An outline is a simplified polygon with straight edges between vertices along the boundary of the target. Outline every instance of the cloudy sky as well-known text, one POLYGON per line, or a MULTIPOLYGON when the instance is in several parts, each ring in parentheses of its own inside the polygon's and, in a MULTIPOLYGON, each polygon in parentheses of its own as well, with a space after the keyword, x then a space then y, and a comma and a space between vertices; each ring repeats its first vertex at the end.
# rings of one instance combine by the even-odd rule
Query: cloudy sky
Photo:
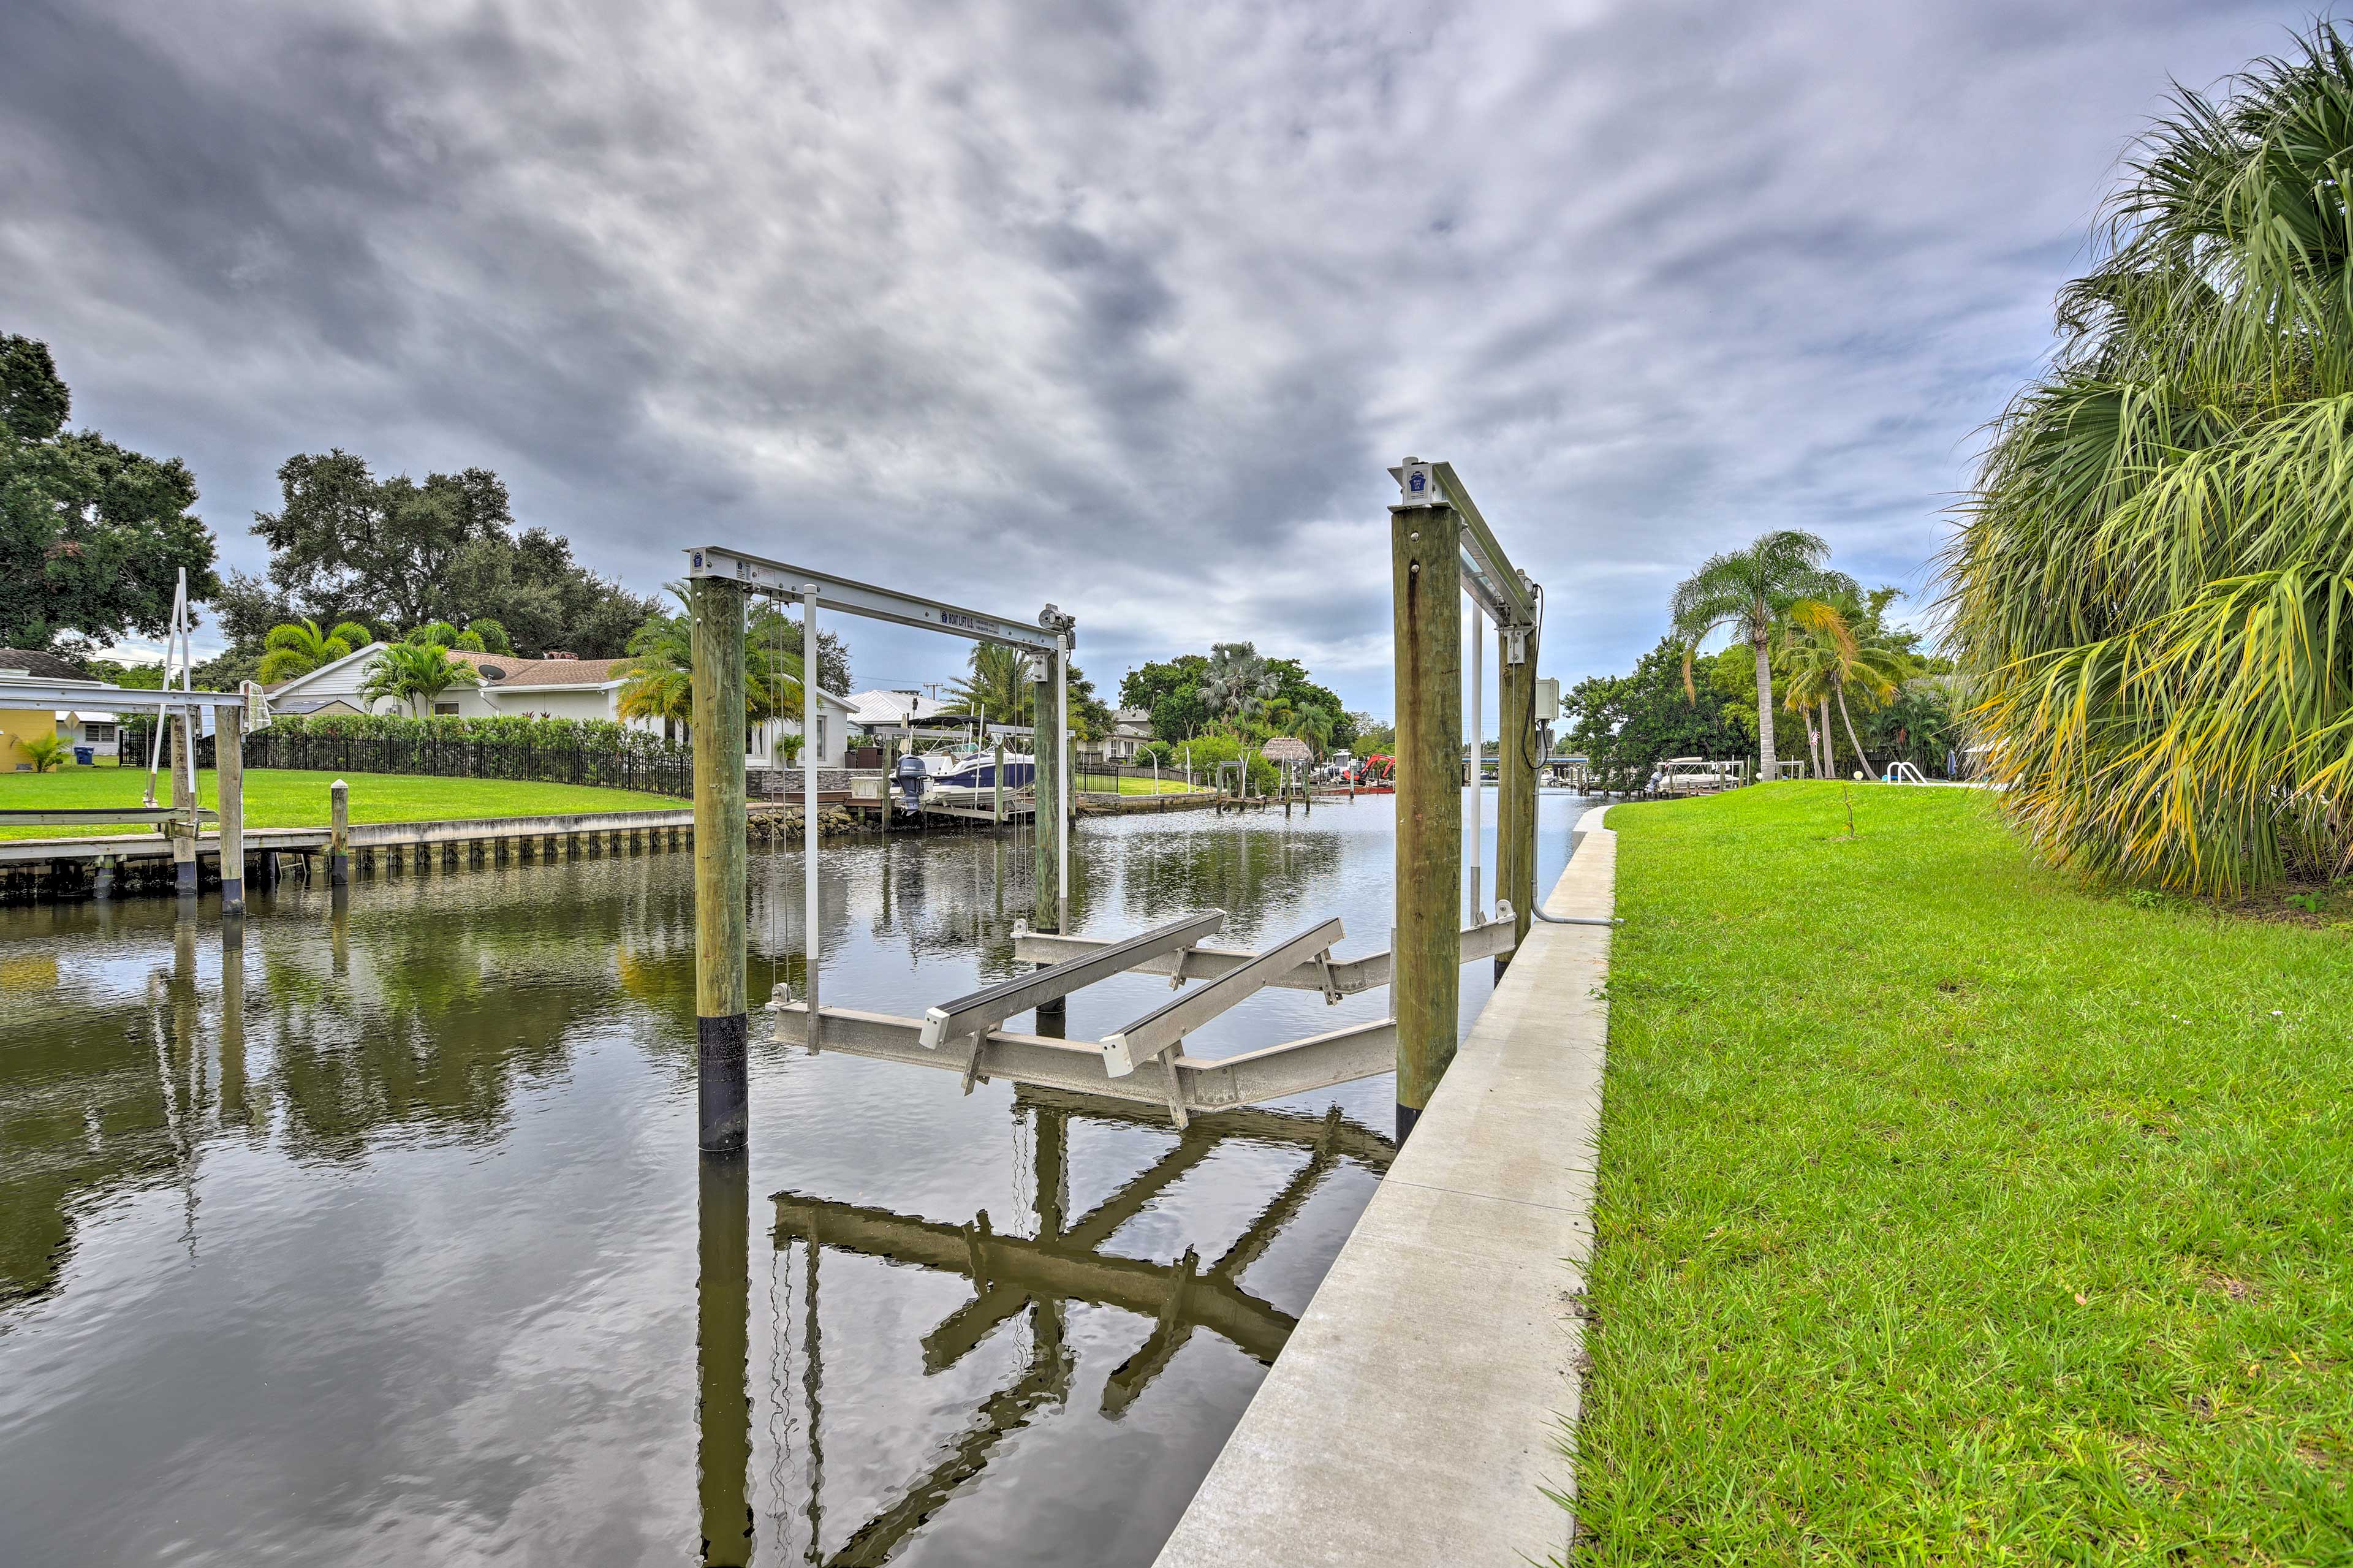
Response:
MULTIPOLYGON (((1010 614, 1054 601, 1081 617, 1080 662, 1107 688, 1129 664, 1236 637, 1304 658, 1354 705, 1389 711, 1386 465, 1407 452, 1452 460, 1512 552, 1549 591, 1546 674, 1620 670, 1662 633, 1666 595, 1699 558, 1776 526, 1816 529, 1856 575, 1920 590, 1985 423, 2050 346, 2049 307, 2128 142, 2176 81, 2204 87, 2285 41, 2308 5, 2151 0, 1420 5, 704 0, 701 1, 7 0, 0 40, 0 326, 51 343, 85 425, 194 467, 227 564, 266 563, 248 528, 287 455, 343 446, 391 473, 492 466, 510 481, 520 519, 566 531, 590 563, 647 592, 677 572, 681 546, 717 541, 1010 614)), ((961 644, 853 626, 860 685, 948 678, 961 644)))

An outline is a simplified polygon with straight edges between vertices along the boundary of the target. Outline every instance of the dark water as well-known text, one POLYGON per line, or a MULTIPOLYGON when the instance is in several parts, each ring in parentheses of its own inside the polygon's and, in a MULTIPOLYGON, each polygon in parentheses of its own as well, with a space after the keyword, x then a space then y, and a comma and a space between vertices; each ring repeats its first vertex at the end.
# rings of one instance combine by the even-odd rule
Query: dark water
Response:
MULTIPOLYGON (((1386 1166, 1392 1087, 1386 1077, 1175 1130, 1152 1115, 983 1084, 965 1099, 952 1074, 755 1045, 749 1157, 711 1163, 694 1153, 691 859, 659 854, 364 880, 343 901, 290 884, 227 941, 211 900, 189 921, 163 899, 0 910, 0 1559, 11 1563, 1148 1563, 1231 1428, 1386 1166)), ((1338 913, 1353 954, 1387 945, 1391 803, 1381 796, 1293 817, 1188 815, 1086 823, 1073 852, 1076 930, 1113 935, 1209 905, 1231 911, 1222 942, 1277 938, 1338 913)), ((1009 925, 1029 905, 1026 841, 945 837, 841 843, 825 853, 826 1003, 908 1014, 1011 972, 1009 925)), ((1266 992, 1187 1044, 1210 1056, 1380 1016, 1382 992, 1325 1008, 1313 993, 1266 992)), ((754 855, 752 976, 755 1002, 799 965, 798 857, 754 855)), ((1123 976, 1072 998, 1069 1034, 1095 1038, 1166 997, 1166 980, 1123 976)), ((1576 801, 1545 797, 1540 885, 1557 874, 1576 801)), ((1465 968, 1466 1020, 1488 994, 1484 962, 1465 968)))

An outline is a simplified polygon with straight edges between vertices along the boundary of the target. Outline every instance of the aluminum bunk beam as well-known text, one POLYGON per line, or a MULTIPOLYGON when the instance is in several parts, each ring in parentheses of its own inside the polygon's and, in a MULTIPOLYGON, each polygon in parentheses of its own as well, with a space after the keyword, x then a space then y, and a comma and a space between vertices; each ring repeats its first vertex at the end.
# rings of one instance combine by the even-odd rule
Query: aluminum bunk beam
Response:
POLYGON ((1113 942, 1090 945, 1087 951, 1053 962, 1050 967, 1022 975, 926 1010, 920 1043, 934 1049, 948 1039, 982 1034, 1014 1016, 1152 959, 1185 949, 1222 929, 1226 913, 1213 910, 1113 942))
MULTIPOLYGON (((1391 954, 1386 951, 1356 958, 1330 960, 1328 967, 1310 960, 1267 982, 1271 987, 1324 992, 1328 995, 1350 995, 1388 984, 1391 974, 1391 954)), ((1195 946, 1177 952, 1166 952, 1131 966, 1137 973, 1171 975, 1180 982, 1214 980, 1258 959, 1259 953, 1195 946)), ((1057 963, 1114 945, 1103 940, 1032 932, 1017 925, 1014 955, 1018 960, 1048 964, 1057 963)), ((1515 946, 1514 917, 1509 903, 1500 901, 1493 920, 1463 929, 1461 938, 1462 962, 1509 954, 1515 946)))

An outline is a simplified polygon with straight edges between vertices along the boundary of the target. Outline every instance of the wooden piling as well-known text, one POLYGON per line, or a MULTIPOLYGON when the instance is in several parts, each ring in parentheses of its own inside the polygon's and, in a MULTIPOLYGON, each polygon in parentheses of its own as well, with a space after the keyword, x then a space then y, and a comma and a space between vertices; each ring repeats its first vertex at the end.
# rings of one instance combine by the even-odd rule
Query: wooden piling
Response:
POLYGON ((734 583, 708 577, 691 581, 694 849, 696 900, 696 998, 698 1038, 699 1145, 705 1151, 740 1151, 746 1143, 748 1099, 748 1020, 746 1005, 746 809, 744 758, 744 594, 734 583))
POLYGON ((993 793, 993 823, 1001 826, 1005 820, 1004 785, 1005 748, 1001 741, 994 748, 993 793))
POLYGON ((194 789, 195 731, 190 712, 184 710, 172 716, 172 784, 171 804, 176 817, 172 846, 176 894, 183 897, 195 897, 198 890, 196 836, 201 819, 194 789))
POLYGON ((242 710, 226 706, 217 711, 216 756, 219 860, 222 881, 221 908, 223 915, 243 914, 245 907, 245 879, 243 805, 242 710))
POLYGON ((1396 1136, 1403 1143, 1456 1050, 1460 991, 1460 903, 1462 880, 1461 750, 1462 710, 1459 516, 1445 503, 1391 507, 1397 743, 1395 876, 1396 920, 1391 995, 1397 1024, 1396 1136))
MULTIPOLYGON (((1034 809, 1033 814, 1033 904, 1029 924, 1034 931, 1060 932, 1061 926, 1060 839, 1067 827, 1060 810, 1060 774, 1062 764, 1057 707, 1059 689, 1051 656, 1039 664, 1033 688, 1034 809)), ((1057 998, 1036 1008, 1040 1033, 1046 1032, 1050 1019, 1058 1036, 1066 1010, 1065 999, 1057 998)))
MULTIPOLYGON (((1535 679, 1535 638, 1532 628, 1520 637, 1525 657, 1517 663, 1511 658, 1514 633, 1506 627, 1497 640, 1502 652, 1499 688, 1499 781, 1497 821, 1496 887, 1499 897, 1508 900, 1514 912, 1516 941, 1525 942, 1532 924, 1535 889, 1535 836, 1537 777, 1534 706, 1535 679)), ((1497 956, 1493 968, 1499 977, 1509 965, 1510 954, 1497 956)))
POLYGON ((349 808, 349 787, 345 780, 338 779, 331 784, 331 815, 329 857, 329 883, 331 887, 346 887, 350 880, 349 808))

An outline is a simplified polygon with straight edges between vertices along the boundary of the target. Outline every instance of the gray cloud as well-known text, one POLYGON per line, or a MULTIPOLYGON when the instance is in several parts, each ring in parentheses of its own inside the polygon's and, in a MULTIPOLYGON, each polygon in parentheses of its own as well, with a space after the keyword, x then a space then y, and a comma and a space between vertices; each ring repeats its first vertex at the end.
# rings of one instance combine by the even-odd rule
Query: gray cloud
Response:
MULTIPOLYGON (((1551 602, 1547 666, 1566 678, 1621 667, 1661 633, 1666 592, 1697 558, 1773 525, 1819 528, 1858 576, 1917 584, 1983 426, 2048 346, 2048 307, 2123 147, 2175 78, 2200 86, 2280 43, 2304 12, 2284 5, 1364 5, 710 4, 340 4, 16 0, 0 55, 0 325, 52 342, 86 423, 193 463, 231 562, 260 563, 245 526, 287 454, 343 445, 387 469, 499 468, 525 519, 569 531, 587 559, 644 588, 676 573, 680 547, 716 538, 1009 611, 1053 599, 1082 616, 1082 658, 1101 680, 1138 659, 1236 636, 1307 658, 1356 704, 1387 710, 1386 465, 1407 450, 1451 458, 1551 602)), ((861 678, 938 678, 961 657, 955 645, 854 628, 861 678)))

